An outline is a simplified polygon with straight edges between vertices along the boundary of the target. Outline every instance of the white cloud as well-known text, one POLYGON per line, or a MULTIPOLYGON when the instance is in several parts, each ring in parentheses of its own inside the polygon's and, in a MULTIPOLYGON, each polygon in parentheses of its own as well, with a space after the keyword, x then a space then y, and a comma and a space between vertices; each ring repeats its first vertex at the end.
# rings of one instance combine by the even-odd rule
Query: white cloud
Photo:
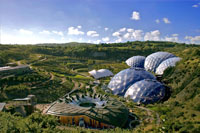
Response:
POLYGON ((130 33, 125 33, 127 34, 124 34, 123 38, 126 39, 130 39, 131 38, 130 34, 131 35, 130 33))
POLYGON ((171 37, 165 37, 164 41, 165 39, 165 41, 174 42, 178 42, 178 37, 177 36, 173 36, 171 37))
POLYGON ((41 34, 47 35, 51 34, 50 31, 46 30, 44 30, 40 32, 38 33, 41 34))
POLYGON ((28 35, 32 35, 34 33, 32 31, 23 29, 21 29, 18 31, 22 34, 28 35))
POLYGON ((133 32, 135 30, 130 28, 126 30, 129 32, 133 32))
POLYGON ((171 23, 168 18, 163 18, 163 22, 167 24, 170 24, 171 23))
POLYGON ((119 37, 121 34, 118 32, 114 32, 112 35, 112 36, 119 37))
POLYGON ((133 10, 131 19, 134 20, 140 20, 140 13, 136 11, 134 11, 133 10))
POLYGON ((123 28, 119 29, 119 32, 125 32, 126 30, 126 28, 123 28))
POLYGON ((105 37, 101 39, 105 42, 107 42, 111 39, 109 37, 105 37))
POLYGON ((97 41, 93 41, 93 43, 98 44, 102 41, 100 40, 95 40, 97 41))
POLYGON ((96 31, 88 31, 87 34, 87 36, 96 37, 100 36, 99 35, 96 31))
POLYGON ((154 30, 156 31, 147 32, 144 37, 144 40, 147 41, 147 40, 158 41, 160 40, 160 31, 158 30, 154 30))
POLYGON ((117 43, 118 43, 122 42, 122 38, 120 38, 114 41, 117 43))
POLYGON ((80 29, 83 27, 79 25, 79 26, 76 27, 80 29))
POLYGON ((199 7, 200 6, 196 4, 196 5, 191 6, 195 8, 199 7))
POLYGON ((80 43, 81 42, 83 41, 83 38, 80 38, 78 39, 80 43))
POLYGON ((104 30, 106 31, 110 28, 105 27, 104 30))
POLYGON ((143 31, 141 30, 135 30, 132 34, 133 38, 136 40, 142 40, 143 36, 143 31))
POLYGON ((84 35, 84 32, 79 30, 78 28, 70 27, 68 29, 68 34, 71 35, 84 35))
POLYGON ((60 36, 63 36, 64 35, 62 31, 53 31, 51 32, 60 36))
POLYGON ((157 24, 161 22, 159 21, 161 20, 157 19, 155 21, 157 24))
POLYGON ((173 37, 175 37, 179 36, 179 34, 172 34, 173 37))
POLYGON ((200 36, 193 36, 195 37, 190 36, 186 36, 185 39, 190 41, 192 43, 200 43, 200 36))
POLYGON ((129 28, 130 29, 125 28, 121 28, 119 31, 115 32, 112 34, 113 36, 118 37, 118 40, 115 41, 119 42, 123 41, 123 39, 129 40, 133 39, 138 40, 142 40, 143 38, 143 31, 141 30, 136 30, 129 28), (126 33, 122 33, 124 34, 121 33, 124 32, 126 33), (124 31, 128 31, 126 32, 124 31))

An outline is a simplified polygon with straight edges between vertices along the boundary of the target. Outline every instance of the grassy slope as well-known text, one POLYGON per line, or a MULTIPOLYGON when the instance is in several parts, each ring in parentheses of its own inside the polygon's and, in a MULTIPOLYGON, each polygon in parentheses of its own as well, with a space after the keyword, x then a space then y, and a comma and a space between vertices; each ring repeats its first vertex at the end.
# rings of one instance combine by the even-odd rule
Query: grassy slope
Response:
MULTIPOLYGON (((129 42, 127 43, 120 44, 100 45, 84 46, 59 48, 59 47, 52 48, 50 47, 42 47, 28 46, 24 47, 18 46, 1 46, 0 44, 0 49, 3 51, 0 55, 0 60, 2 64, 9 61, 13 61, 24 60, 24 62, 34 62, 33 66, 37 68, 42 69, 49 72, 53 72, 57 74, 59 79, 59 75, 63 76, 63 71, 67 71, 64 75, 71 77, 69 78, 76 77, 74 78, 81 77, 71 70, 74 62, 77 66, 77 60, 80 65, 77 69, 85 68, 82 71, 90 70, 96 68, 96 69, 103 68, 109 68, 115 73, 127 67, 123 62, 126 59, 134 55, 144 55, 146 56, 151 53, 158 51, 167 51, 173 53, 183 59, 178 63, 176 67, 166 70, 163 80, 167 85, 171 87, 172 91, 172 95, 169 100, 163 103, 151 105, 146 106, 156 112, 151 115, 158 113, 162 121, 161 126, 156 126, 156 124, 151 123, 147 121, 142 123, 141 126, 136 129, 136 131, 158 131, 162 130, 167 132, 182 131, 187 131, 198 132, 200 125, 200 103, 199 105, 200 96, 200 47, 196 46, 192 46, 181 44, 158 42, 129 42), (42 62, 38 62, 35 56, 29 55, 32 54, 40 55, 48 57, 47 61, 42 62), (92 55, 96 52, 102 52, 106 54, 103 56, 99 56, 95 57, 92 55), (24 53, 15 57, 15 55, 21 51, 22 49, 24 53), (69 69, 66 69, 65 66, 68 66, 69 69)), ((136 114, 140 116, 142 120, 146 117, 144 113, 139 113, 142 111, 134 108, 136 114)), ((50 93, 56 93, 55 99, 59 96, 60 92, 55 91, 50 93)), ((133 102, 130 102, 128 106, 132 107, 133 102)), ((42 89, 40 94, 39 92, 38 95, 43 94, 42 89)), ((54 83, 57 87, 59 84, 54 83)))

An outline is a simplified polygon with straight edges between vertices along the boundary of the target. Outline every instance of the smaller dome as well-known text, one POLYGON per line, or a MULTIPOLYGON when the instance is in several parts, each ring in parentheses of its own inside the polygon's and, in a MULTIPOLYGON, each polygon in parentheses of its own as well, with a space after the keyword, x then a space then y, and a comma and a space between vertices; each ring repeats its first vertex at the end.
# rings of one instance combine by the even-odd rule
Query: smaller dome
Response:
POLYGON ((126 60, 126 64, 131 67, 137 67, 144 68, 145 57, 143 56, 134 56, 126 60))
POLYGON ((175 66, 177 62, 178 62, 182 59, 178 57, 172 57, 174 58, 170 58, 164 61, 158 66, 156 70, 156 74, 161 75, 162 75, 167 68, 175 66))
POLYGON ((155 52, 157 53, 153 53, 146 57, 145 61, 144 66, 147 71, 150 71, 155 72, 157 67, 165 60, 173 57, 177 57, 176 56, 170 53, 166 52, 155 52))
POLYGON ((104 77, 113 76, 113 73, 110 71, 106 69, 99 69, 98 71, 94 70, 87 72, 94 77, 96 79, 103 78, 104 77))
POLYGON ((129 87, 124 96, 124 97, 128 97, 129 96, 133 101, 137 103, 141 103, 145 104, 154 103, 159 101, 163 99, 165 95, 165 86, 161 83, 155 80, 149 79, 145 79, 140 81, 139 81, 135 83, 131 86, 129 87))

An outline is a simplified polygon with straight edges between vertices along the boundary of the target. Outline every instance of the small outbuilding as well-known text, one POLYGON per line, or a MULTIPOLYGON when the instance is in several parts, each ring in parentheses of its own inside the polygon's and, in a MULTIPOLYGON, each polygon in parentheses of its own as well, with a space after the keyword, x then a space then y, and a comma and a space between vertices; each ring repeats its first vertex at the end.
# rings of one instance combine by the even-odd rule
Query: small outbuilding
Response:
POLYGON ((5 110, 5 107, 6 103, 0 103, 0 112, 5 110))
POLYGON ((113 76, 113 74, 110 70, 106 69, 101 69, 97 70, 98 71, 94 70, 87 72, 96 79, 99 79, 105 77, 113 76))

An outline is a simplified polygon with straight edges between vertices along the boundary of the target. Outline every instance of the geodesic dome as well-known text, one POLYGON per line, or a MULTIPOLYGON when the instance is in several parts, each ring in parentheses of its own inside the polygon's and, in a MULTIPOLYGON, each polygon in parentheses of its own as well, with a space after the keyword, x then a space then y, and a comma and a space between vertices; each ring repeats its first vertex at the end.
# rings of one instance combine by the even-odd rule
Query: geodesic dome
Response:
POLYGON ((149 72, 148 72, 141 68, 130 68, 123 70, 116 74, 111 80, 108 85, 108 89, 109 88, 112 90, 113 94, 118 95, 124 95, 129 86, 130 86, 136 82, 144 79, 156 79, 154 75, 149 72))
POLYGON ((106 69, 99 69, 98 71, 94 70, 90 71, 89 74, 91 75, 96 79, 103 78, 104 77, 113 76, 113 73, 110 71, 106 69))
POLYGON ((172 67, 176 65, 176 63, 180 61, 182 59, 178 57, 172 57, 174 58, 170 58, 164 61, 158 66, 156 70, 156 74, 161 75, 163 74, 165 70, 169 67, 172 67))
POLYGON ((133 101, 137 103, 141 103, 145 104, 154 103, 159 101, 163 99, 165 95, 165 86, 161 83, 155 80, 148 79, 144 79, 144 80, 139 81, 135 83, 131 86, 129 87, 124 96, 124 97, 128 97, 129 96, 133 101))
POLYGON ((134 56, 126 60, 126 64, 129 66, 134 67, 144 68, 145 57, 143 56, 134 56))
POLYGON ((155 72, 157 67, 162 63, 160 62, 162 62, 167 59, 174 57, 176 57, 176 56, 170 53, 166 52, 155 52, 157 53, 150 54, 150 55, 146 57, 145 61, 144 66, 147 71, 150 71, 155 72))

